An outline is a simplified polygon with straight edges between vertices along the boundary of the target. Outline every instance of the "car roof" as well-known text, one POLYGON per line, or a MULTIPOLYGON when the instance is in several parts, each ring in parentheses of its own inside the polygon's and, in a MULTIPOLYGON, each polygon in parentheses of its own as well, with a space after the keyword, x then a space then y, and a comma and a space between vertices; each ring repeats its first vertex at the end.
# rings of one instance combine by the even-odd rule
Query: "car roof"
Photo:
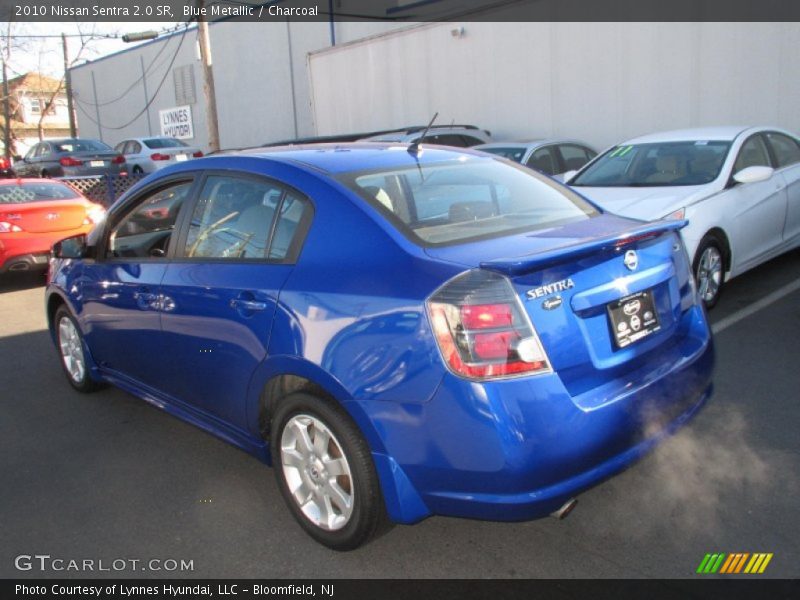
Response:
POLYGON ((559 144, 574 144, 582 146, 588 146, 587 142, 571 138, 541 138, 543 139, 520 140, 505 142, 494 142, 478 145, 473 147, 474 149, 489 148, 532 148, 546 145, 559 144))
POLYGON ((665 142, 690 141, 705 141, 709 140, 718 141, 732 141, 740 134, 753 128, 749 126, 718 126, 716 127, 690 128, 652 133, 627 140, 622 144, 631 144, 665 142))
POLYGON ((455 149, 435 145, 421 144, 417 153, 409 152, 409 144, 370 142, 354 142, 339 144, 316 144, 248 149, 214 156, 198 160, 228 160, 234 157, 254 157, 292 164, 299 164, 332 174, 374 169, 413 168, 421 165, 460 160, 464 160, 465 156, 480 160, 485 158, 484 154, 461 148, 455 149))

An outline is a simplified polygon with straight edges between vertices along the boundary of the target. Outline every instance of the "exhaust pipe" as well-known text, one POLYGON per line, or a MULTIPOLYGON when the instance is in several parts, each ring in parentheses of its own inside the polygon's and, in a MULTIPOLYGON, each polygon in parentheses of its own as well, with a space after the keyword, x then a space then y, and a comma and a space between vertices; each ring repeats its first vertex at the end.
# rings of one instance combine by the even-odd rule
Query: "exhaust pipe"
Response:
POLYGON ((557 510, 551 513, 550 517, 551 516, 559 520, 563 520, 574 508, 577 504, 577 499, 573 498, 570 498, 557 510))
POLYGON ((9 267, 8 271, 27 271, 30 269, 30 265, 26 262, 17 262, 9 267))

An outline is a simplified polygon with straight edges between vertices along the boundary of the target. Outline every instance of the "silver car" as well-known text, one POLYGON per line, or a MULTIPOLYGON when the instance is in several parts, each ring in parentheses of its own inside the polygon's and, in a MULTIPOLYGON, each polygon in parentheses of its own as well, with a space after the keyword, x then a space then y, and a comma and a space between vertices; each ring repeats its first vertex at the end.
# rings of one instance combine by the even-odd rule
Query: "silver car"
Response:
POLYGON ((92 139, 72 138, 46 140, 35 144, 21 161, 15 162, 14 167, 17 176, 34 178, 43 177, 67 177, 113 175, 126 171, 125 160, 123 156, 101 141, 92 139))
POLYGON ((500 142, 475 146, 473 149, 501 156, 555 178, 563 181, 563 174, 570 171, 579 169, 597 155, 596 151, 586 143, 577 140, 555 139, 542 139, 538 140, 511 142, 500 142))
POLYGON ((188 145, 180 140, 169 137, 142 137, 123 140, 115 146, 115 150, 124 156, 130 173, 135 174, 148 174, 175 163, 201 157, 203 153, 200 148, 188 145))
POLYGON ((410 127, 365 138, 358 141, 381 142, 422 143, 461 147, 473 147, 479 144, 485 144, 492 141, 490 131, 480 129, 473 125, 446 125, 430 127, 424 138, 422 136, 426 130, 425 126, 410 127))

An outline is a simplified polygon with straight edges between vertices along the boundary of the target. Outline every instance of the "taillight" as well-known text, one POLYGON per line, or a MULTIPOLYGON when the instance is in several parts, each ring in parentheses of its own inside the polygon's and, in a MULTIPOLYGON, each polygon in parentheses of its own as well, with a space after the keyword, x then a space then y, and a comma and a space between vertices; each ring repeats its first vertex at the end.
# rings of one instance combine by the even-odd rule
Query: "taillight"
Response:
POLYGON ((125 163, 125 159, 123 155, 117 155, 110 161, 114 164, 121 164, 125 163))
POLYGON ((0 169, 8 169, 10 166, 10 160, 5 157, 0 157, 0 169))
POLYGON ((96 224, 103 220, 105 216, 106 212, 104 208, 98 205, 93 205, 87 209, 87 213, 82 225, 91 225, 96 224))
POLYGON ((150 158, 155 161, 159 161, 168 160, 170 159, 170 155, 166 154, 158 153, 153 153, 150 158))
POLYGON ((197 151, 192 154, 192 156, 195 158, 199 158, 204 156, 203 152, 201 151, 197 151))
POLYGON ((439 349, 445 363, 451 371, 466 378, 483 380, 515 375, 527 375, 552 371, 550 364, 536 332, 509 280, 501 275, 487 270, 477 269, 463 273, 448 282, 428 299, 426 306, 439 349))
POLYGON ((0 233, 22 232, 24 230, 17 225, 4 221, 0 221, 0 233))
POLYGON ((60 158, 59 163, 63 166, 68 167, 79 166, 83 165, 83 161, 70 156, 60 158))

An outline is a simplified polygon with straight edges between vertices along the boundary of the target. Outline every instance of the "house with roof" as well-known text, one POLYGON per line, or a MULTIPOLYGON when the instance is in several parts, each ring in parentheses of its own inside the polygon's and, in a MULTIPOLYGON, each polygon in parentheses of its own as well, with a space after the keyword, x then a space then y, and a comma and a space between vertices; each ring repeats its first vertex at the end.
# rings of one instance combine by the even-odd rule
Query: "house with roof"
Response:
MULTIPOLYGON (((11 155, 24 155, 31 146, 43 139, 66 137, 70 136, 66 90, 63 82, 36 72, 29 72, 8 81, 11 124, 11 155)), ((0 128, 4 128, 6 124, 0 113, 0 128)), ((0 135, 0 147, 2 147, 3 135, 0 135)))

